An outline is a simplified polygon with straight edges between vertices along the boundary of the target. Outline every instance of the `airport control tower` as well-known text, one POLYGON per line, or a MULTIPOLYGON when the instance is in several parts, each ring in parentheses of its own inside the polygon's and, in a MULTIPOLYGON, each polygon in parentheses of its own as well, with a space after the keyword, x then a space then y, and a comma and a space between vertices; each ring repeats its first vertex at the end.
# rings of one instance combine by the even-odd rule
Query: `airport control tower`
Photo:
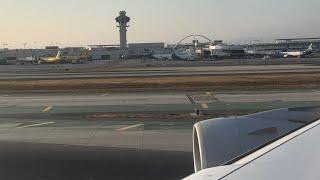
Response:
POLYGON ((122 55, 125 55, 127 48, 127 37, 126 39, 127 28, 129 27, 128 24, 130 21, 130 17, 126 16, 126 11, 120 11, 119 16, 115 19, 117 23, 119 23, 120 24, 116 27, 119 27, 120 35, 120 47, 122 55))

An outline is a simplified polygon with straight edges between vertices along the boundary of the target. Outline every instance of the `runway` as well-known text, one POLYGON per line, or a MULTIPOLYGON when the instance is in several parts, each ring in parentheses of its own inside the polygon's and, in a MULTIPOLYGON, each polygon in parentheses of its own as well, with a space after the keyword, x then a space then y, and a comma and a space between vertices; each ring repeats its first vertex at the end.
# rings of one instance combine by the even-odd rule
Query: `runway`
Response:
POLYGON ((320 105, 320 91, 316 90, 290 90, 275 91, 239 92, 235 91, 229 92, 216 92, 182 93, 114 93, 90 94, 61 94, 57 93, 37 94, 1 94, 0 107, 0 141, 26 142, 33 143, 44 143, 91 146, 139 149, 191 152, 192 148, 191 136, 192 134, 192 127, 196 120, 180 120, 170 119, 174 115, 188 115, 194 112, 195 108, 203 104, 206 104, 204 111, 209 114, 217 115, 222 114, 227 111, 257 111, 285 107, 308 106, 315 106, 320 105), (155 119, 162 118, 158 115, 169 116, 167 120, 155 119), (190 95, 194 99, 192 103, 189 99, 190 95))
POLYGON ((298 64, 296 65, 273 65, 239 66, 219 66, 185 67, 164 67, 152 68, 122 68, 114 69, 110 68, 100 69, 98 67, 86 69, 77 69, 76 72, 71 72, 74 71, 71 66, 68 68, 57 66, 59 67, 54 66, 53 65, 51 69, 46 66, 42 68, 37 67, 33 68, 19 67, 10 67, 7 69, 1 65, 0 69, 0 80, 7 80, 30 79, 62 79, 85 78, 104 78, 127 77, 152 77, 175 76, 186 76, 215 75, 233 75, 256 74, 263 74, 286 73, 313 73, 320 72, 320 66, 312 65, 308 65, 298 64))
POLYGON ((39 119, 35 120, 29 119, 12 119, 10 120, 2 118, 0 120, 0 141, 13 142, 25 142, 32 143, 53 144, 76 145, 90 147, 121 148, 129 149, 144 150, 190 152, 192 152, 192 143, 191 139, 192 135, 192 122, 178 123, 174 122, 170 123, 160 122, 154 122, 150 123, 146 122, 124 121, 113 121, 73 120, 65 120, 61 119, 53 120, 39 119))
POLYGON ((316 90, 296 90, 296 92, 283 90, 275 91, 259 91, 243 92, 239 91, 219 92, 209 92, 213 95, 206 95, 205 92, 193 93, 182 92, 172 93, 104 93, 80 94, 72 93, 61 94, 57 93, 21 94, 0 94, 0 107, 15 106, 59 106, 67 107, 90 106, 130 106, 139 105, 143 106, 152 105, 191 105, 190 101, 186 95, 191 94, 198 103, 217 103, 217 100, 226 103, 247 103, 270 102, 296 102, 300 101, 311 102, 316 102, 320 101, 320 90, 314 89, 316 90))
MULTIPOLYGON (((22 93, 16 94, 0 94, 0 167, 2 171, 0 179, 13 180, 22 179, 45 180, 64 180, 75 179, 79 180, 130 179, 148 180, 153 179, 158 180, 166 179, 171 180, 183 178, 193 173, 192 144, 192 126, 197 121, 189 120, 181 120, 177 121, 168 119, 164 121, 158 120, 133 120, 134 114, 169 114, 190 113, 194 111, 195 105, 190 102, 187 96, 188 93, 182 92, 178 93, 107 93, 81 94, 71 93, 67 94, 55 93, 26 94, 22 93), (120 120, 112 116, 107 118, 89 118, 94 114, 130 114, 127 118, 120 120)), ((263 109, 293 106, 305 106, 307 101, 308 105, 320 105, 319 101, 320 91, 316 90, 289 90, 249 92, 236 91, 222 92, 194 92, 190 94, 195 99, 196 103, 208 103, 207 113, 217 113, 231 110, 240 111, 249 110, 258 111, 263 109)))
POLYGON ((0 179, 7 180, 68 180, 72 179, 81 180, 104 180, 108 179, 117 180, 131 179, 148 180, 174 180, 183 178, 193 173, 193 166, 192 153, 157 151, 145 151, 129 149, 92 147, 82 146, 42 144, 26 143, 0 142, 1 146, 0 151, 0 167, 1 171, 0 175, 0 179))

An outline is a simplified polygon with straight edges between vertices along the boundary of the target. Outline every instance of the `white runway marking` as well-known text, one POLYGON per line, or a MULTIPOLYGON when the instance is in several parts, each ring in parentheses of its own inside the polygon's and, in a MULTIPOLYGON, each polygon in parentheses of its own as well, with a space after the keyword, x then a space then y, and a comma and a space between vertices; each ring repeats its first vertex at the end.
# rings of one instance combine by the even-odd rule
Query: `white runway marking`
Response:
POLYGON ((43 112, 47 112, 50 111, 53 107, 54 106, 50 106, 46 107, 44 110, 43 108, 43 112))
POLYGON ((211 96, 213 96, 213 93, 211 92, 206 92, 206 95, 211 96))
POLYGON ((109 96, 109 94, 107 93, 100 95, 102 97, 109 96))
POLYGON ((134 128, 142 126, 144 126, 144 124, 138 124, 130 126, 129 126, 122 128, 118 129, 118 131, 124 131, 134 128))
POLYGON ((201 104, 201 107, 204 109, 208 109, 209 108, 208 104, 201 104))
POLYGON ((23 128, 34 127, 39 126, 51 124, 54 124, 56 122, 46 122, 42 123, 34 124, 24 126, 18 127, 16 127, 20 129, 23 128))

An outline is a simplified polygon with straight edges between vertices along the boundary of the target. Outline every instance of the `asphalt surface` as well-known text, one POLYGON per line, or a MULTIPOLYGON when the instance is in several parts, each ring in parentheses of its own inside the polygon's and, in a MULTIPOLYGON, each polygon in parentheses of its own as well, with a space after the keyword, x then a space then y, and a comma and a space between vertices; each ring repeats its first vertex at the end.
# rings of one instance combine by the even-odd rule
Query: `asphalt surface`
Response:
POLYGON ((180 179, 193 173, 193 168, 192 153, 157 151, 147 151, 124 149, 118 149, 81 146, 42 144, 4 142, 0 142, 0 167, 1 171, 0 175, 0 179, 5 180, 104 180, 108 179, 119 180, 125 179, 132 180, 167 180, 171 180, 180 179))
POLYGON ((89 147, 124 148, 143 150, 156 150, 187 152, 192 152, 192 123, 188 123, 184 126, 175 123, 167 124, 159 122, 157 123, 125 122, 100 122, 76 121, 42 120, 35 121, 27 120, 16 122, 9 121, 6 123, 2 120, 0 127, 0 141, 15 142, 43 143, 73 145, 80 145, 89 147))
POLYGON ((0 140, 4 141, 19 142, 60 144, 92 146, 111 148, 127 148, 143 150, 158 150, 188 152, 192 152, 192 144, 191 140, 192 132, 192 127, 196 120, 175 120, 165 119, 167 120, 156 119, 159 114, 186 114, 193 113, 196 107, 203 106, 206 113, 211 114, 222 113, 226 111, 259 111, 269 109, 300 106, 316 106, 320 104, 320 93, 316 90, 295 90, 297 91, 252 92, 248 93, 242 92, 194 93, 190 95, 194 100, 194 105, 184 93, 128 93, 84 94, 17 94, 1 95, 0 106, 0 140), (151 118, 152 120, 143 119, 144 116, 151 118), (142 119, 135 118, 136 115, 142 119), (93 118, 97 115, 98 118, 93 118))
POLYGON ((268 92, 269 91, 261 92, 221 92, 215 93, 215 92, 191 93, 112 93, 90 94, 57 94, 53 93, 43 94, 0 94, 0 107, 17 106, 24 106, 28 107, 41 106, 62 106, 67 107, 90 106, 134 106, 163 105, 190 105, 191 103, 187 95, 191 95, 195 102, 196 103, 217 103, 221 102, 228 103, 247 103, 270 102, 298 102, 296 101, 315 102, 320 101, 320 91, 316 89, 307 91, 299 90, 295 92, 288 91, 268 92))
MULTIPOLYGON (((0 101, 0 179, 9 180, 23 180, 27 179, 38 180, 74 179, 81 180, 118 179, 180 179, 193 173, 192 150, 192 121, 152 121, 114 120, 110 118, 97 120, 87 119, 86 114, 94 113, 139 112, 178 113, 186 110, 192 112, 195 107, 185 93, 162 93, 92 94, 49 94, 2 94, 0 101), (61 114, 69 114, 75 117, 62 118, 61 114)), ((302 105, 306 102, 315 104, 319 102, 320 94, 318 90, 287 90, 289 91, 229 92, 220 92, 194 93, 190 94, 196 103, 207 103, 209 111, 253 109, 257 110, 265 108, 287 107, 297 105, 302 105)))
MULTIPOLYGON (((80 94, 4 94, 0 95, 0 179, 9 180, 23 180, 27 179, 38 180, 68 180, 73 179, 82 180, 116 179, 180 179, 193 173, 192 150, 192 121, 178 122, 163 121, 145 122, 129 120, 123 121, 104 119, 92 121, 85 116, 89 114, 118 113, 164 113, 188 113, 193 112, 196 105, 191 103, 189 98, 184 93, 150 94, 80 94)), ((80 72, 69 72, 65 70, 74 66, 50 66, 0 66, 0 80, 75 78, 137 77, 166 76, 208 75, 263 74, 300 72, 320 72, 320 66, 304 65, 232 66, 188 67, 138 68, 115 71, 111 69, 105 72, 96 72, 95 68, 76 70, 80 72)), ((320 91, 314 91, 270 92, 244 93, 240 92, 214 92, 206 96, 192 94, 196 104, 208 104, 208 111, 239 110, 256 110, 297 105, 303 105, 307 102, 317 104, 320 100, 320 91)))
POLYGON ((284 73, 320 72, 320 66, 312 65, 308 65, 299 64, 295 65, 269 65, 235 66, 221 66, 187 67, 170 67, 162 68, 164 67, 154 68, 124 68, 116 70, 117 69, 108 68, 103 71, 98 71, 96 70, 98 67, 90 69, 84 69, 76 70, 80 72, 67 72, 73 69, 71 65, 69 68, 55 66, 50 69, 47 68, 51 66, 39 66, 41 67, 34 66, 34 68, 19 66, 6 68, 6 66, 0 66, 0 79, 4 80, 31 79, 41 79, 86 78, 104 78, 127 77, 145 77, 168 76, 213 75, 230 75, 253 74, 261 74, 284 73))
MULTIPOLYGON (((100 120, 91 120, 86 118, 86 114, 106 111, 110 109, 100 101, 101 105, 90 106, 95 100, 110 95, 105 94, 99 95, 87 95, 83 98, 79 95, 58 95, 50 93, 46 95, 14 94, 1 96, 0 119, 0 179, 9 180, 82 180, 119 179, 180 179, 187 176, 193 172, 192 147, 192 128, 193 122, 142 122, 129 120, 124 121, 100 120), (85 113, 80 116, 64 118, 59 113, 68 114, 85 113), (69 105, 68 108, 59 106, 64 104, 69 105)), ((103 99, 110 107, 118 101, 124 101, 116 98, 113 102, 111 99, 103 99)), ((141 96, 137 98, 133 96, 132 105, 143 100, 141 96)))

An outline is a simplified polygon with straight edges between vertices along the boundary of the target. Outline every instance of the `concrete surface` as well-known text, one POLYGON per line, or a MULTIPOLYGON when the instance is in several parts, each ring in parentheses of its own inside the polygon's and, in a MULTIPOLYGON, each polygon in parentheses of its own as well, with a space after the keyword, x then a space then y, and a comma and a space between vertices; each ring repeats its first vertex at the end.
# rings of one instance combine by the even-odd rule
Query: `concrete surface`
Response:
POLYGON ((261 65, 239 66, 212 66, 190 67, 166 67, 126 68, 114 69, 110 68, 102 69, 98 67, 80 69, 75 72, 68 72, 78 66, 67 65, 37 66, 26 66, 28 67, 20 66, 0 66, 0 79, 4 80, 11 79, 45 79, 68 78, 96 78, 119 77, 143 77, 166 76, 175 76, 198 75, 229 75, 252 74, 262 74, 300 72, 320 72, 320 66, 303 64, 294 64, 292 65, 261 65))
POLYGON ((0 142, 1 146, 0 151, 0 167, 1 171, 0 175, 0 179, 7 180, 104 180, 108 179, 117 180, 135 179, 140 180, 174 180, 183 178, 193 173, 193 168, 192 153, 160 151, 145 151, 129 149, 92 147, 81 146, 44 144, 5 142, 0 142))

